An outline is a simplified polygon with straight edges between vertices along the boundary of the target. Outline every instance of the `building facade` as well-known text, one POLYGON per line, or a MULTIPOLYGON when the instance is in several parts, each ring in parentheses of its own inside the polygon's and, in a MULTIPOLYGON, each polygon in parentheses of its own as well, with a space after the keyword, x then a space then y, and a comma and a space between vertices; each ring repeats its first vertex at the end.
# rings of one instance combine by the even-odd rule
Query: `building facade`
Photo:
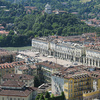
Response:
POLYGON ((1 83, 0 96, 0 100, 35 100, 35 98, 37 94, 36 88, 32 88, 28 87, 25 86, 24 82, 22 82, 7 80, 9 81, 7 81, 2 84, 1 83))
POLYGON ((39 52, 44 55, 50 55, 56 58, 57 58, 65 60, 69 60, 73 62, 79 62, 83 64, 84 65, 91 66, 100 67, 100 51, 98 50, 86 48, 84 45, 78 43, 70 42, 64 42, 63 40, 48 38, 50 37, 46 37, 42 38, 33 38, 32 41, 32 51, 35 52, 39 52))
POLYGON ((47 61, 43 61, 45 62, 36 63, 37 70, 37 74, 40 78, 40 80, 44 83, 51 83, 51 78, 52 74, 59 71, 59 70, 62 66, 58 64, 51 62, 47 61))
POLYGON ((63 90, 66 98, 66 100, 90 100, 98 98, 100 99, 99 97, 100 93, 100 70, 89 67, 91 68, 89 68, 85 66, 73 66, 72 68, 72 66, 68 68, 63 68, 63 70, 62 70, 58 73, 56 73, 52 74, 52 92, 56 95, 62 94, 61 93, 63 90))
POLYGON ((51 14, 52 12, 51 6, 48 4, 45 5, 45 10, 44 10, 47 14, 51 14))

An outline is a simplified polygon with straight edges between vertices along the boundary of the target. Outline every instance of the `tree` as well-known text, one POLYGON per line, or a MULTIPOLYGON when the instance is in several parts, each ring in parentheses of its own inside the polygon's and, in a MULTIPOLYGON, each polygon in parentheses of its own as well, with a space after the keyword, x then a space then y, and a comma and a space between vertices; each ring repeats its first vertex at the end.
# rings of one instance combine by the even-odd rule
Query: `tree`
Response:
POLYGON ((65 100, 65 96, 63 91, 61 94, 62 96, 62 100, 65 100))
POLYGON ((14 35, 14 31, 10 30, 9 35, 14 35))
POLYGON ((50 95, 48 91, 46 91, 45 96, 45 98, 50 98, 50 95))
POLYGON ((35 100, 39 100, 40 96, 39 94, 38 94, 35 99, 35 100))
POLYGON ((38 76, 35 76, 34 79, 34 87, 38 87, 40 85, 40 81, 38 76))
POLYGON ((39 100, 45 100, 43 94, 41 94, 39 100))

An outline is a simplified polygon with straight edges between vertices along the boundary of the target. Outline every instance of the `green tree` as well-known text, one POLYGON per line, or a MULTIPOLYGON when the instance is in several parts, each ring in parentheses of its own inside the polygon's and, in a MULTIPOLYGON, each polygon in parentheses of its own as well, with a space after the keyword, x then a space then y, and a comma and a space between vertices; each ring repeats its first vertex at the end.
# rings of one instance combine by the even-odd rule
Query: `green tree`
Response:
POLYGON ((35 100, 39 100, 40 96, 39 94, 38 94, 35 99, 35 100))
POLYGON ((50 95, 48 91, 46 91, 45 96, 45 98, 50 98, 50 95))
POLYGON ((41 94, 39 100, 45 100, 43 94, 41 94))
POLYGON ((63 91, 61 94, 62 96, 62 100, 65 100, 65 96, 63 91))
POLYGON ((38 87, 40 85, 40 81, 38 76, 35 76, 34 79, 34 87, 38 87))

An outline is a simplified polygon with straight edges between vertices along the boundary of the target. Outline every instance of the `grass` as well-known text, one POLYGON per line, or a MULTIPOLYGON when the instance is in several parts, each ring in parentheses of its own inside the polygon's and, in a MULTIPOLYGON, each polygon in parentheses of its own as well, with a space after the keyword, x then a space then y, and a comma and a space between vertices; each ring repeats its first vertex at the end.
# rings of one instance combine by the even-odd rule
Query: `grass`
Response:
POLYGON ((11 51, 24 50, 32 49, 31 48, 31 46, 27 46, 23 47, 2 47, 3 49, 11 51))
POLYGON ((92 0, 79 0, 83 3, 90 2, 92 0))

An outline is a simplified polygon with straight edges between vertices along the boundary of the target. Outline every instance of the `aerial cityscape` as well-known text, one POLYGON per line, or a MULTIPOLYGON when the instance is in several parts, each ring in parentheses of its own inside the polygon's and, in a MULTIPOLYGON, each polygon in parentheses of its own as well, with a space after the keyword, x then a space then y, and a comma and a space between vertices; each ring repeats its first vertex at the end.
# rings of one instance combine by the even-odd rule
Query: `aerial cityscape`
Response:
POLYGON ((0 100, 100 100, 100 1, 98 0, 50 0, 52 1, 46 0, 0 0, 0 100))

